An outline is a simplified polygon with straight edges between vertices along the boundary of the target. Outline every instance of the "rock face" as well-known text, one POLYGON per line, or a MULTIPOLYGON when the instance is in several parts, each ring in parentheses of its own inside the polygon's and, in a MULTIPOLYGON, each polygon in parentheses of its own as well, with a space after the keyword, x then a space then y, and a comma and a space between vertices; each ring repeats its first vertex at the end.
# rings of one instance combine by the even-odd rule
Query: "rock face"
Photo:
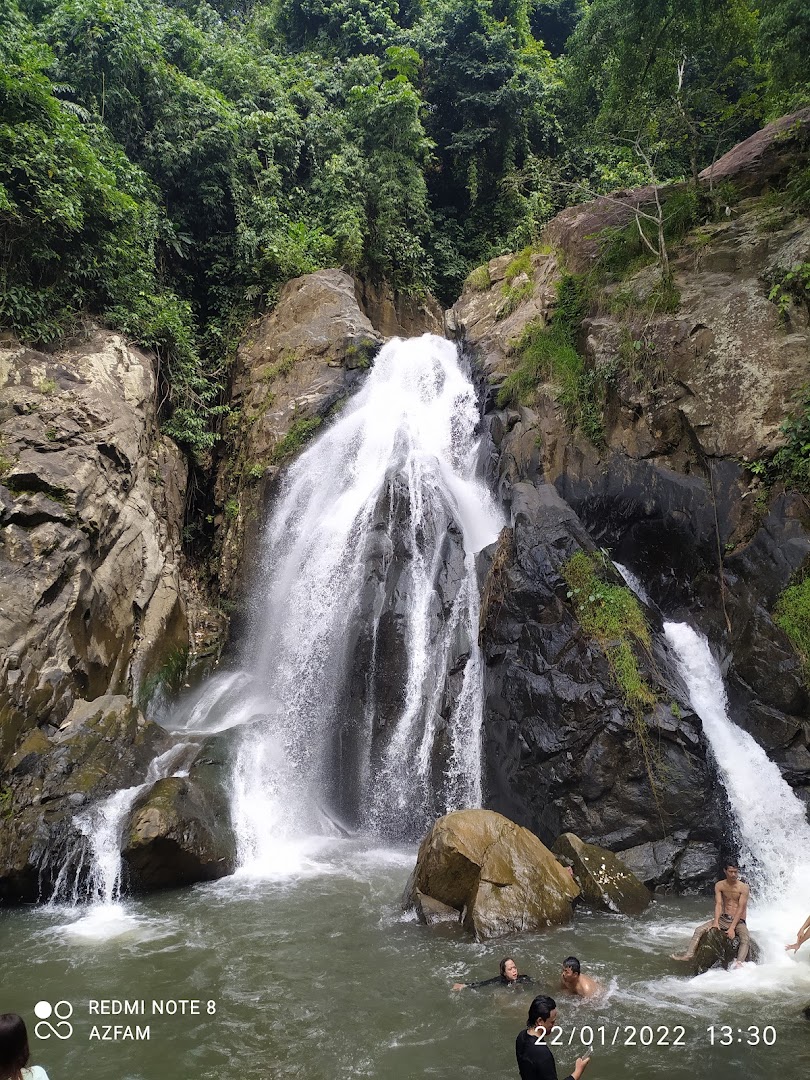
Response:
POLYGON ((243 551, 258 548, 262 510, 271 494, 280 466, 359 384, 382 340, 358 304, 353 278, 339 270, 325 270, 289 281, 283 288, 275 309, 249 329, 238 352, 232 380, 231 401, 239 419, 226 434, 225 452, 217 477, 216 499, 224 511, 219 520, 224 536, 218 574, 222 591, 235 597, 245 583, 240 574, 243 551))
POLYGON ((10 344, 0 351, 0 757, 8 757, 23 732, 37 723, 60 724, 77 700, 124 692, 134 694, 173 651, 188 649, 187 627, 179 580, 180 539, 187 469, 180 451, 157 431, 154 411, 155 381, 151 360, 116 336, 99 331, 88 341, 52 356, 10 344))
POLYGON ((498 814, 483 810, 466 810, 448 814, 438 820, 420 845, 416 867, 406 890, 405 904, 414 905, 417 891, 463 913, 463 925, 480 940, 523 930, 537 930, 569 921, 572 914, 572 902, 579 894, 578 887, 549 851, 534 835, 498 814))
POLYGON ((566 865, 572 867, 574 879, 580 888, 583 902, 590 907, 600 910, 629 915, 641 915, 652 899, 650 892, 634 874, 611 852, 598 846, 584 843, 574 833, 566 833, 559 837, 552 848, 553 853, 566 865))
MULTIPOLYGON (((810 223, 805 216, 752 196, 687 236, 670 262, 681 303, 671 314, 655 310, 656 271, 649 266, 601 289, 578 342, 586 373, 605 387, 601 409, 604 437, 595 444, 566 422, 553 385, 538 385, 530 405, 498 409, 494 393, 518 363, 514 344, 528 325, 545 326, 552 319, 561 255, 568 271, 589 269, 599 254, 599 230, 632 220, 632 207, 652 198, 648 188, 566 210, 547 228, 545 253, 535 255, 519 304, 506 314, 503 307, 511 256, 502 257, 471 276, 447 323, 470 346, 487 390, 488 476, 512 511, 485 585, 481 643, 486 655, 484 737, 489 805, 534 830, 547 843, 565 829, 615 850, 648 886, 692 890, 712 879, 721 843, 730 838, 727 812, 704 739, 660 632, 660 618, 687 619, 706 633, 723 666, 732 717, 766 748, 800 796, 810 801, 810 751, 807 725, 810 703, 799 659, 771 616, 777 597, 810 557, 810 527, 805 500, 790 492, 767 494, 745 462, 770 456, 782 443, 781 423, 795 408, 795 389, 807 382, 810 335, 806 305, 791 301, 781 315, 768 292, 787 270, 810 257, 810 223), (576 547, 590 551, 595 543, 638 575, 652 600, 646 613, 654 633, 653 664, 645 674, 659 701, 643 718, 665 762, 658 799, 647 784, 631 717, 615 692, 602 653, 578 630, 559 569, 576 547)), ((734 159, 744 171, 740 190, 755 196, 781 178, 797 159, 792 133, 808 122, 770 127, 734 159)), ((722 175, 734 181, 731 156, 722 175)))
POLYGON ((77 701, 58 731, 49 736, 41 728, 33 727, 5 764, 6 793, 2 812, 4 819, 0 837, 0 898, 7 901, 30 901, 49 897, 59 874, 79 836, 71 824, 75 813, 119 789, 144 782, 151 761, 170 746, 168 736, 160 726, 146 720, 125 696, 103 696, 91 702, 77 701))
POLYGON ((486 659, 483 745, 489 806, 528 826, 549 844, 563 831, 616 850, 659 839, 674 827, 687 827, 691 839, 720 843, 719 818, 704 742, 664 643, 654 636, 652 656, 639 656, 642 671, 659 700, 641 721, 641 730, 655 746, 655 774, 651 777, 636 717, 624 702, 602 648, 579 628, 561 567, 577 550, 594 550, 585 528, 551 485, 520 483, 511 488, 511 529, 504 532, 484 589, 481 617, 481 643, 486 659))

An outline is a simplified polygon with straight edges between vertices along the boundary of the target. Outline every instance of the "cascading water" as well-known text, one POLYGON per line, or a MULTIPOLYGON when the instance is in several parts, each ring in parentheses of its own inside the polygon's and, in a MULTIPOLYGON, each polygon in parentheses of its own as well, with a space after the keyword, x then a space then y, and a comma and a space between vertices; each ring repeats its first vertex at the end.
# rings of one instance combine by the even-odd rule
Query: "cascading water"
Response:
POLYGON ((120 896, 122 870, 121 841, 125 820, 137 797, 180 766, 191 747, 189 743, 177 743, 151 762, 145 780, 142 784, 119 790, 74 817, 73 825, 78 835, 74 850, 68 853, 53 889, 51 902, 66 902, 76 906, 84 899, 96 905, 109 906, 115 904, 120 896))
POLYGON ((243 866, 277 867, 287 840, 324 830, 324 817, 400 838, 418 836, 429 818, 454 807, 480 804, 481 660, 477 644, 480 601, 474 556, 496 540, 503 521, 485 484, 476 478, 478 409, 474 387, 460 365, 455 345, 427 334, 420 339, 390 341, 379 354, 365 384, 336 421, 291 466, 264 535, 260 573, 238 674, 228 673, 228 692, 207 688, 214 712, 197 707, 189 726, 210 731, 239 727, 233 783, 233 818, 243 866))
POLYGON ((729 719, 722 675, 706 640, 686 624, 669 622, 664 624, 665 635, 678 657, 681 673, 687 686, 693 708, 701 718, 724 784, 735 820, 740 863, 752 885, 753 932, 767 948, 770 959, 784 961, 784 946, 810 912, 810 829, 805 808, 759 744, 729 719))

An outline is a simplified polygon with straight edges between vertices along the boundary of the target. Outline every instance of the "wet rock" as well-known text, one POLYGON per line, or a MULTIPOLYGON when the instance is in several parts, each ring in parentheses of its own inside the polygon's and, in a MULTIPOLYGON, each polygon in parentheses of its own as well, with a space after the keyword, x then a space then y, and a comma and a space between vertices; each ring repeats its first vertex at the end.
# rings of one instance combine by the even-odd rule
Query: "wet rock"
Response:
POLYGON ((89 702, 77 700, 59 730, 50 738, 37 728, 30 732, 6 766, 2 789, 8 793, 0 839, 0 898, 12 902, 26 902, 49 897, 64 862, 80 837, 72 825, 74 814, 118 790, 144 782, 151 761, 170 746, 170 738, 160 726, 146 720, 125 696, 107 695, 89 702))
POLYGON ((537 837, 500 815, 487 810, 466 810, 448 814, 436 822, 421 843, 406 905, 415 905, 417 890, 462 913, 463 925, 481 940, 523 930, 535 930, 568 922, 572 915, 572 901, 580 894, 577 885, 537 837))
POLYGON ((586 844, 572 833, 565 833, 556 840, 552 851, 564 865, 571 867, 575 881, 580 888, 583 902, 593 909, 629 915, 637 915, 644 911, 652 899, 651 893, 615 854, 596 845, 586 844))
MULTIPOLYGON (((483 745, 489 806, 528 827, 549 844, 563 832, 574 832, 584 840, 618 850, 658 840, 675 826, 689 829, 695 839, 719 841, 715 796, 705 743, 664 642, 654 638, 651 657, 638 652, 639 669, 660 700, 641 721, 627 706, 614 680, 604 650, 579 627, 562 574, 562 566, 577 550, 593 551, 593 545, 583 525, 550 485, 514 484, 512 489, 512 530, 505 530, 483 589, 480 642, 486 659, 483 745), (639 723, 648 740, 656 746, 657 772, 652 773, 639 736, 639 723)), ((654 629, 657 615, 648 611, 654 629)))
MULTIPOLYGON (((717 966, 728 968, 736 961, 739 945, 739 938, 729 939, 727 934, 715 928, 709 928, 703 934, 699 940, 694 958, 689 962, 692 975, 698 975, 717 966)), ((757 963, 759 959, 759 947, 751 937, 748 961, 757 963)))
POLYGON ((414 905, 419 922, 429 926, 439 922, 460 922, 460 912, 456 909, 445 904, 421 892, 416 889, 414 905))
POLYGON ((0 759, 12 754, 23 733, 35 724, 61 723, 75 700, 134 691, 159 670, 170 651, 188 648, 188 636, 179 575, 180 546, 187 467, 179 448, 159 434, 155 411, 155 377, 152 360, 116 335, 99 330, 55 355, 5 343, 0 349, 0 759))
POLYGON ((125 828, 122 855, 128 887, 133 891, 144 891, 188 885, 196 882, 217 879, 233 872, 235 864, 235 843, 230 827, 227 802, 221 793, 212 794, 192 776, 186 777, 172 776, 159 780, 135 802, 125 828))

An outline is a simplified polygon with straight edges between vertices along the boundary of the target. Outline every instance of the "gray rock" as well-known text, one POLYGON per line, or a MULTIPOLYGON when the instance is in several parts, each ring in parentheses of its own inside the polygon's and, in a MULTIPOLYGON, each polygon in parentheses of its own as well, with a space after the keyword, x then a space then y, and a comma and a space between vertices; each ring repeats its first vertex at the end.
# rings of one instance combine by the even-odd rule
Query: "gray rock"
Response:
POLYGON ((563 864, 571 867, 574 879, 580 888, 583 903, 593 909, 629 915, 640 915, 652 900, 651 893, 615 854, 596 845, 586 844, 572 833, 565 833, 556 840, 551 850, 563 864))
POLYGON ((193 776, 187 778, 173 776, 158 781, 135 802, 124 831, 122 855, 128 886, 133 891, 149 891, 162 888, 183 886, 224 876, 233 872, 235 864, 235 842, 230 828, 227 802, 221 794, 213 798, 193 776))
POLYGON ((0 899, 9 902, 27 902, 48 898, 67 858, 76 853, 77 832, 72 824, 75 811, 124 788, 144 783, 151 761, 170 746, 169 736, 161 727, 146 720, 125 696, 104 696, 91 702, 77 700, 57 734, 50 738, 38 728, 30 730, 7 763, 6 790, 10 792, 10 808, 0 834, 0 899))
POLYGON ((0 766, 32 723, 62 722, 75 700, 134 690, 159 668, 170 650, 189 647, 179 576, 180 543, 187 467, 179 449, 159 434, 155 413, 155 377, 151 360, 116 335, 98 330, 87 340, 53 356, 18 346, 0 346, 0 649, 0 766))
MULTIPOLYGON (((715 967, 727 968, 735 962, 739 948, 739 940, 736 936, 732 941, 725 933, 715 928, 708 928, 703 934, 699 940, 694 958, 690 963, 690 970, 693 975, 698 975, 715 967)), ((759 947, 751 937, 748 961, 757 963, 759 959, 759 947)))

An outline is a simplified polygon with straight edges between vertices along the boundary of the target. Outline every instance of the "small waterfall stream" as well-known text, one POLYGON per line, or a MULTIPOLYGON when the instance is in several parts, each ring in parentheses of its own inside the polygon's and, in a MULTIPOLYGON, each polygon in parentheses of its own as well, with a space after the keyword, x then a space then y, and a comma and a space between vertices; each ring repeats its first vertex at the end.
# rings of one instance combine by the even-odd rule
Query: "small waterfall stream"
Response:
POLYGON ((722 674, 705 638, 684 623, 665 622, 665 636, 675 651, 695 712, 700 716, 734 815, 740 863, 752 887, 752 932, 765 943, 769 960, 784 962, 784 946, 810 912, 810 829, 806 809, 761 746, 729 718, 722 674))

